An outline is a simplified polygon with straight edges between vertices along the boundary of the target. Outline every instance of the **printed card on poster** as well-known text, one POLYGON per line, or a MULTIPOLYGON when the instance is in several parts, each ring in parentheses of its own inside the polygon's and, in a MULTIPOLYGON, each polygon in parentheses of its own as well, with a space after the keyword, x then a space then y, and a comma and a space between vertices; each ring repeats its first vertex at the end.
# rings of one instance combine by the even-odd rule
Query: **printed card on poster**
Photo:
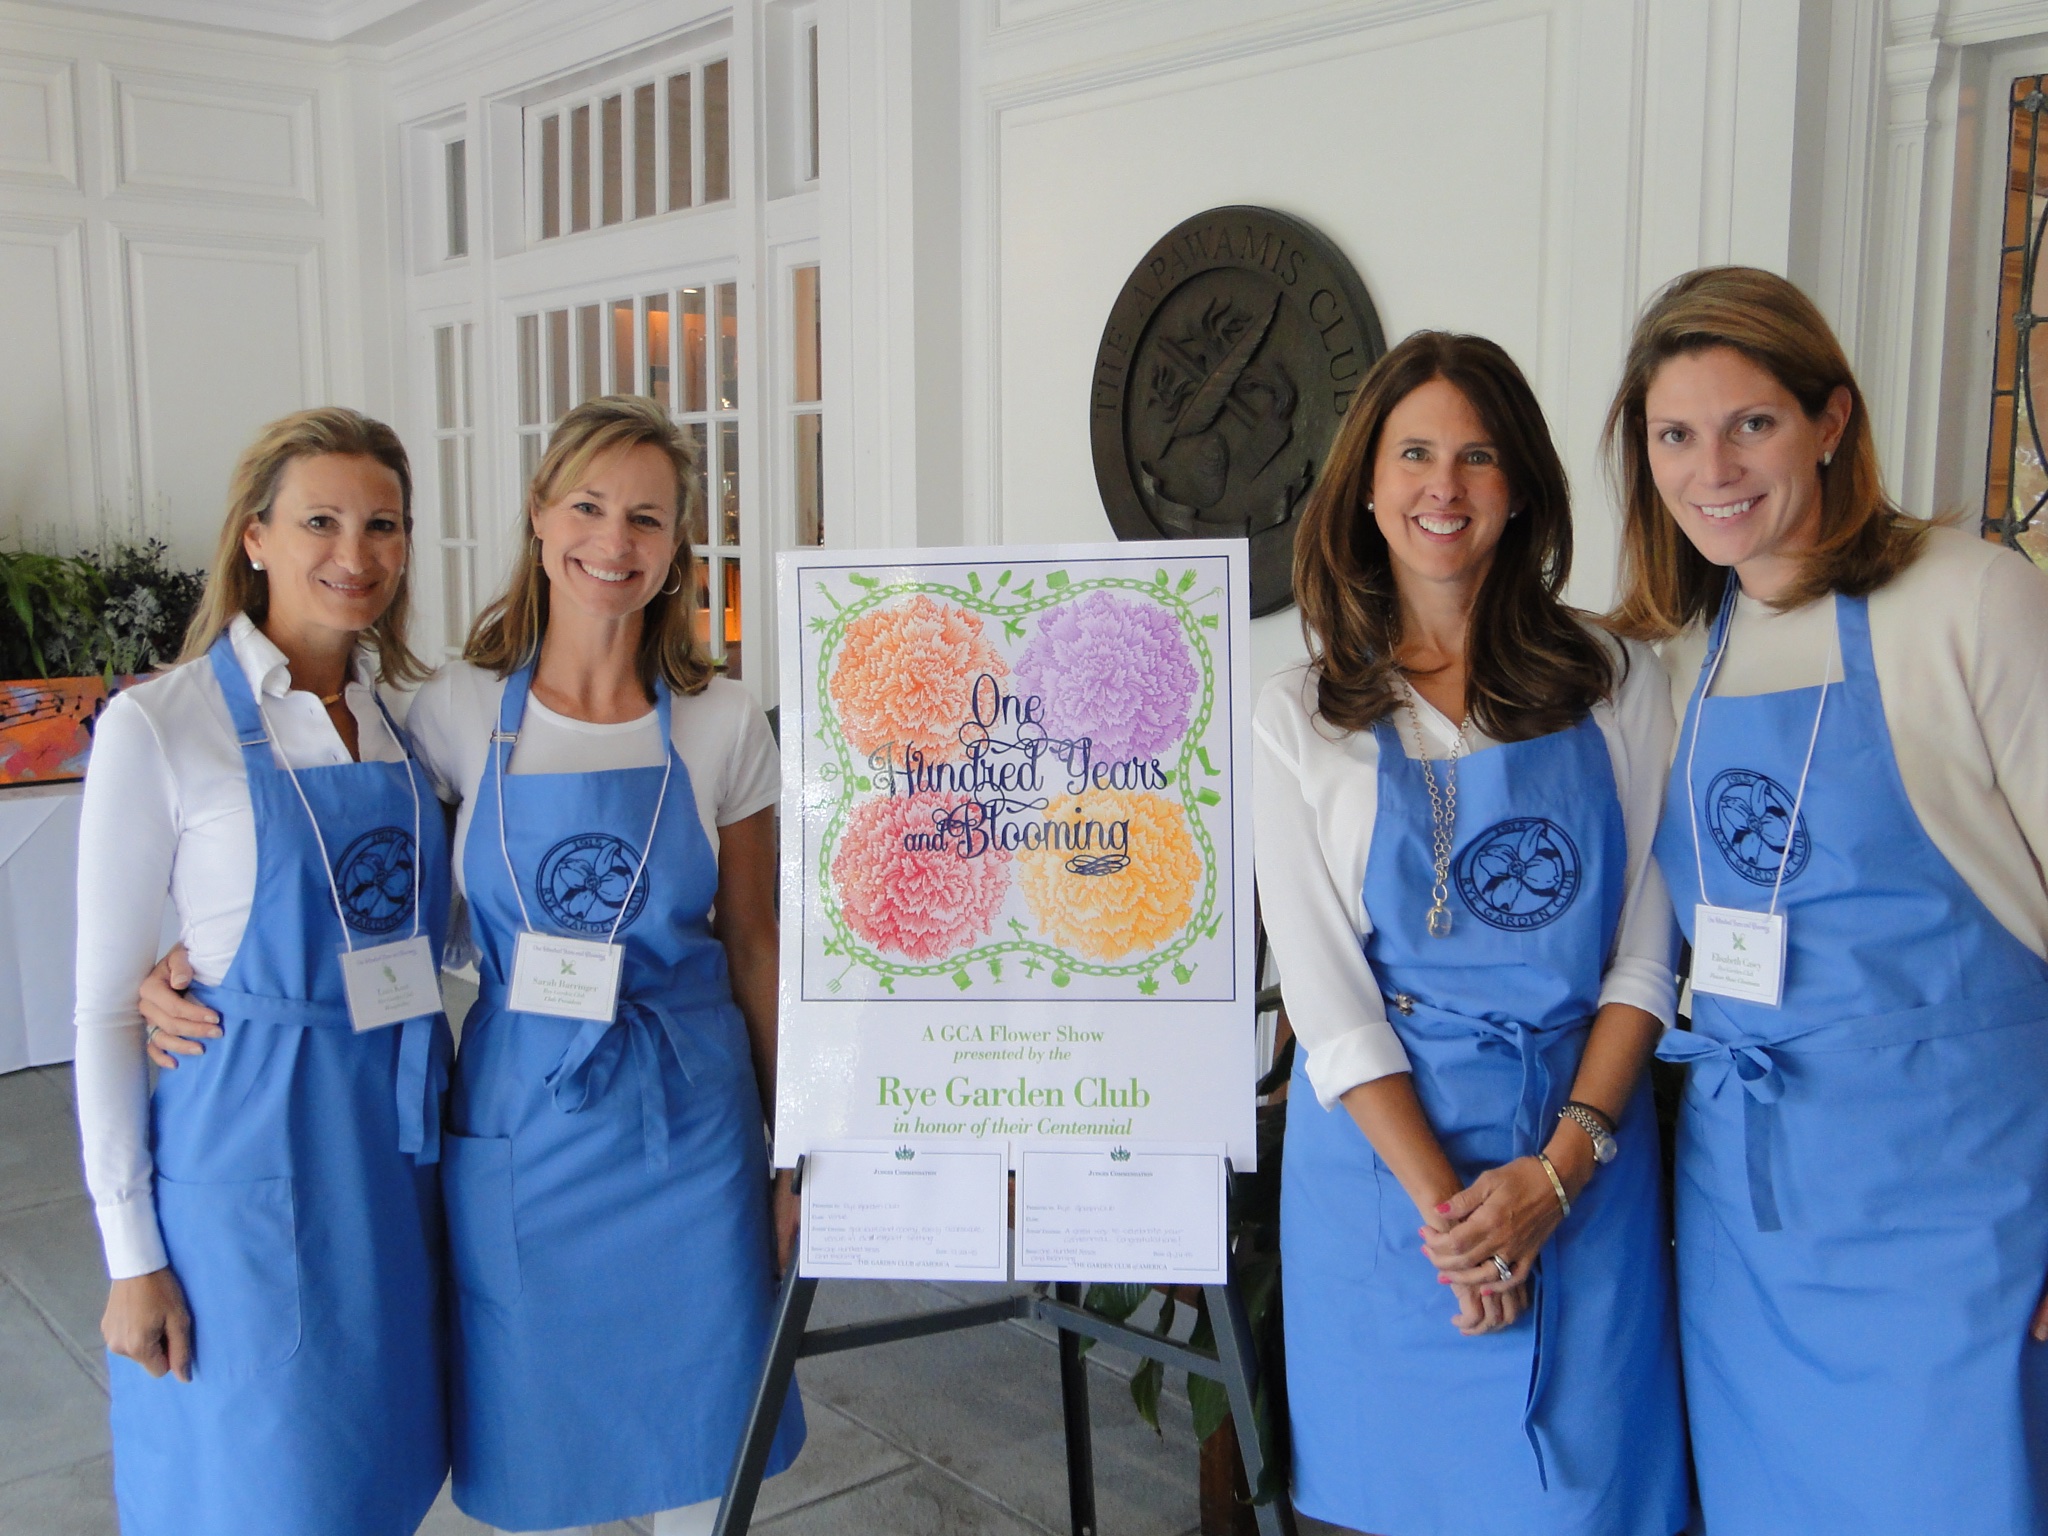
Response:
POLYGON ((805 1278, 865 1278, 1005 1280, 1008 1266, 1008 1180, 1002 1147, 942 1143, 862 1141, 815 1147, 807 1155, 803 1178, 800 1271, 805 1278))
POLYGON ((1092 1146, 1026 1144, 1018 1152, 1015 1277, 1020 1280, 1087 1280, 1142 1283, 1219 1284, 1226 1281, 1227 1170, 1223 1145, 1162 1145, 1134 1142, 1092 1146))
POLYGON ((813 1146, 859 1138, 957 1139, 1012 1149, 1021 1139, 1223 1140, 1239 1168, 1254 1167, 1252 921, 1249 788, 1248 555, 1242 540, 987 549, 791 552, 780 557, 783 931, 776 1162, 787 1167, 813 1146))

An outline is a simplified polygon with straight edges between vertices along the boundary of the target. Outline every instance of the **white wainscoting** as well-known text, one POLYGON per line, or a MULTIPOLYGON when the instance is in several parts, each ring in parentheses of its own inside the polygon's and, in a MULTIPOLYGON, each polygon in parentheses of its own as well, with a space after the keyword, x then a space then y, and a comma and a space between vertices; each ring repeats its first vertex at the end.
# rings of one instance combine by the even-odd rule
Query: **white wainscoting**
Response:
POLYGON ((319 248, 311 243, 194 237, 123 231, 120 235, 125 275, 126 335, 129 359, 124 395, 132 401, 138 482, 182 563, 205 564, 211 554, 233 464, 258 424, 321 401, 325 371, 319 248))
POLYGON ((65 541, 92 531, 77 524, 76 508, 93 506, 97 499, 91 437, 92 415, 84 298, 83 225, 78 220, 40 219, 0 214, 0 337, 6 338, 6 366, 0 369, 0 528, 44 532, 65 541))
POLYGON ((113 181, 117 190, 317 209, 319 205, 314 134, 315 95, 311 90, 267 87, 128 69, 112 71, 118 154, 113 181))
POLYGON ((75 188, 77 184, 78 145, 75 110, 74 67, 70 60, 0 51, 0 180, 75 188))

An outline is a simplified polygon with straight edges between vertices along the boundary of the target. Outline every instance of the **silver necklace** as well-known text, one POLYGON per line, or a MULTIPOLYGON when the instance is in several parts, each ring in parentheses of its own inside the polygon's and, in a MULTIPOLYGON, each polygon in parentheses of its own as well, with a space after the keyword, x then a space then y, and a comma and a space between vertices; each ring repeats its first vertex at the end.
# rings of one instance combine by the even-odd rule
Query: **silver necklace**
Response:
POLYGON ((1456 764, 1465 751, 1469 715, 1461 722, 1446 761, 1445 783, 1440 791, 1424 742, 1418 696, 1410 684, 1406 707, 1431 806, 1433 869, 1432 903, 1426 916, 1426 930, 1432 938, 1448 937, 1452 928, 1452 915, 1448 905, 1448 875, 1455 833, 1457 785, 1456 764))

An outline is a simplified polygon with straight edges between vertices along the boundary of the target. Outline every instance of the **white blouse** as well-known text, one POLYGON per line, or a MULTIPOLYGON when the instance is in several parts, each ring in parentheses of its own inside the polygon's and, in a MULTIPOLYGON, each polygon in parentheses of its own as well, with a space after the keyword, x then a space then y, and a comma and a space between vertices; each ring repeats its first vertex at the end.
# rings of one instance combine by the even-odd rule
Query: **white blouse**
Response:
MULTIPOLYGON (((1931 528, 1919 560, 1867 600, 1874 669, 1906 797, 1931 841, 1997 920, 2037 955, 2048 957, 2048 889, 2042 863, 2048 856, 2048 575, 2024 557, 1950 527, 1931 528)), ((1738 596, 1726 655, 1713 683, 1715 697, 1737 697, 1813 687, 1843 677, 1833 596, 1782 614, 1747 596, 1738 596)), ((1706 627, 1696 625, 1666 646, 1675 716, 1682 721, 1706 651, 1706 627)), ((1825 759, 1815 759, 1814 774, 1826 772, 1825 759)))
MULTIPOLYGON (((775 804, 780 795, 780 753, 763 712, 739 683, 716 677, 699 694, 673 696, 671 738, 693 789, 698 815, 715 854, 719 830, 775 804)), ((464 852, 498 717, 505 681, 468 663, 450 663, 419 689, 405 726, 442 800, 459 805, 454 840, 454 871, 457 890, 465 890, 464 852)), ((518 741, 511 749, 508 769, 513 775, 591 771, 659 765, 663 760, 654 710, 634 721, 613 724, 584 722, 557 713, 529 695, 518 741)))
MULTIPOLYGON (((158 960, 167 895, 195 975, 209 985, 223 981, 242 940, 254 897, 257 852, 253 810, 238 738, 210 662, 201 659, 121 692, 97 723, 81 807, 77 902, 75 1078, 87 1184, 93 1198, 111 1276, 125 1278, 155 1271, 167 1262, 155 1216, 149 1134, 150 1077, 138 1004, 139 985, 158 960)), ((351 761, 339 733, 315 694, 292 688, 285 655, 244 615, 228 630, 234 654, 271 727, 273 760, 299 769, 351 761)), ((358 655, 357 676, 345 687, 363 761, 397 761, 403 755, 379 711, 367 659, 358 655)))
MULTIPOLYGON (((1411 1067, 1364 951, 1373 922, 1362 891, 1377 812, 1378 740, 1372 731, 1341 732, 1317 717, 1315 673, 1306 665, 1277 674, 1261 692, 1253 722, 1255 848, 1263 917, 1285 988, 1289 1021, 1306 1054, 1309 1079, 1326 1108, 1355 1086, 1411 1067)), ((1651 853, 1663 798, 1674 730, 1667 675, 1650 648, 1595 632, 1628 666, 1614 697, 1591 711, 1607 747, 1621 801, 1627 846, 1627 888, 1613 952, 1605 968, 1599 1002, 1632 1004, 1671 1024, 1675 1008, 1675 932, 1667 889, 1651 853)), ((1456 724, 1422 700, 1420 710, 1427 758, 1447 758, 1458 734, 1456 724)), ((1469 730, 1467 756, 1500 744, 1469 730)), ((1414 756, 1413 736, 1402 730, 1403 752, 1414 756)))

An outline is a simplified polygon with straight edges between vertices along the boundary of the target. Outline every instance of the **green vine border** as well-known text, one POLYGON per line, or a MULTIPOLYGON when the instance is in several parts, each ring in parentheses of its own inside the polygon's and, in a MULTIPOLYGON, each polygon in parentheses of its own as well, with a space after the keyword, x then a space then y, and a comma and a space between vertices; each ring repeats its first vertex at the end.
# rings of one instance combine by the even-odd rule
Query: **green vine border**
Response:
POLYGON ((875 972, 884 991, 893 992, 896 978, 950 975, 962 992, 976 984, 969 967, 986 964, 993 982, 1004 982, 1003 957, 1021 954, 1027 974, 1051 967, 1053 985, 1065 987, 1075 975, 1136 978, 1140 994, 1156 995, 1162 966, 1184 987, 1198 969, 1183 959, 1196 943, 1218 932, 1216 850, 1199 810, 1223 803, 1215 790, 1195 780, 1198 767, 1206 777, 1221 777, 1202 743, 1214 714, 1215 660, 1205 631, 1220 628, 1221 614, 1198 612, 1196 606, 1224 595, 1221 585, 1189 597, 1201 574, 1190 566, 1175 580, 1161 567, 1151 581, 1109 576, 1072 580, 1063 568, 1044 572, 1042 592, 1034 593, 1038 575, 1013 585, 1014 569, 1002 570, 993 584, 985 585, 978 570, 969 569, 966 588, 930 580, 884 585, 880 579, 849 570, 844 576, 862 595, 843 605, 822 580, 816 588, 836 612, 812 617, 808 626, 820 636, 815 693, 820 717, 814 736, 832 753, 818 777, 838 786, 838 797, 821 838, 816 872, 831 933, 821 942, 825 956, 845 956, 848 965, 825 988, 837 992, 846 973, 858 967, 875 972), (1017 936, 988 943, 942 961, 919 965, 889 961, 855 935, 829 896, 830 866, 857 794, 873 788, 840 729, 829 686, 830 667, 851 623, 891 601, 921 592, 1002 622, 1008 641, 1024 639, 1023 618, 1102 589, 1131 591, 1167 609, 1178 621, 1202 673, 1198 707, 1183 737, 1175 774, 1186 818, 1199 848, 1205 874, 1200 904, 1173 943, 1135 962, 1118 965, 1094 964, 1026 936, 1027 930, 1014 918, 1007 920, 1017 936))

